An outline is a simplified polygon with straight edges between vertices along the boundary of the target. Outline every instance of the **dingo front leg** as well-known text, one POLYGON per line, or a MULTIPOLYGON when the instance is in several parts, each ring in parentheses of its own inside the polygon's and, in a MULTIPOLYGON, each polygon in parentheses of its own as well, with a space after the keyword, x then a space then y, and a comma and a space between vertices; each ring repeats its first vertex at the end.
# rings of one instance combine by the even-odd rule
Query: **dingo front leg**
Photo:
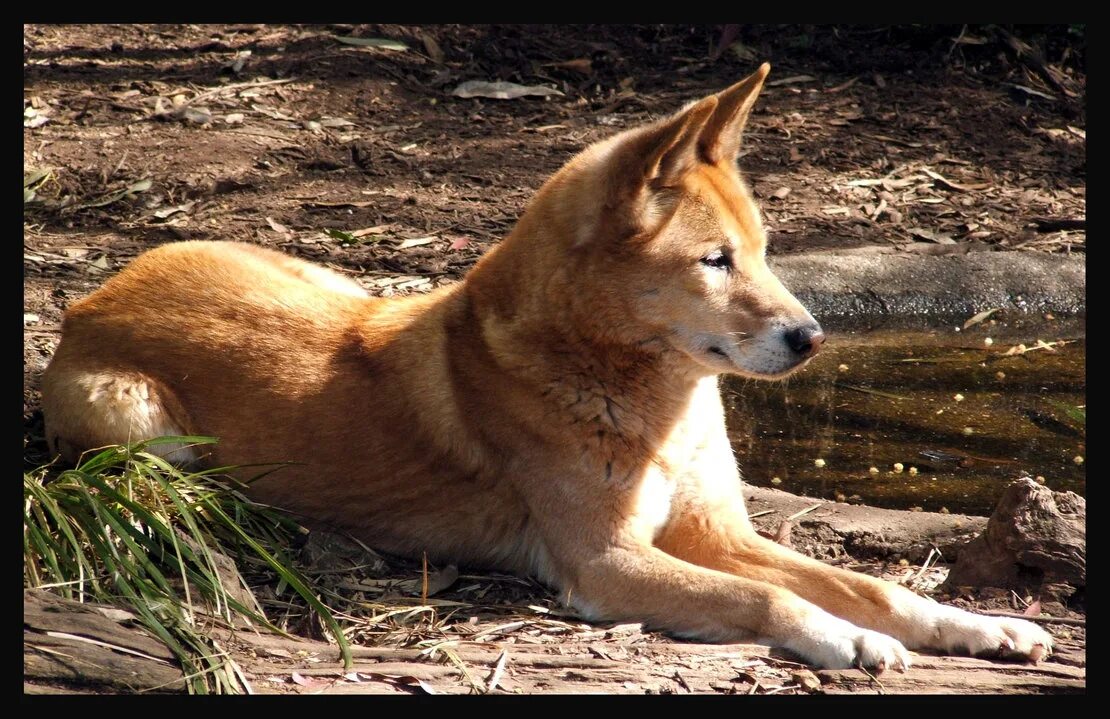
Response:
POLYGON ((893 583, 827 565, 759 536, 745 523, 729 521, 730 512, 717 510, 710 514, 687 507, 664 531, 656 545, 670 554, 696 564, 785 588, 845 620, 896 638, 912 649, 933 649, 949 653, 1006 656, 1037 662, 1052 651, 1052 638, 1047 632, 1030 622, 1018 619, 984 616, 940 604, 893 583))
POLYGON ((529 482, 522 486, 543 548, 532 547, 531 557, 543 556, 541 573, 554 583, 578 610, 593 619, 640 621, 655 629, 704 641, 733 642, 759 641, 790 649, 816 665, 828 668, 906 669, 910 662, 909 653, 898 640, 839 618, 786 587, 693 564, 652 546, 652 531, 636 514, 635 482, 590 483, 541 471, 529 473, 529 482))
POLYGON ((688 564, 651 546, 624 539, 603 548, 576 547, 574 555, 556 563, 563 564, 570 558, 568 590, 573 604, 593 619, 635 619, 656 629, 705 641, 738 642, 755 640, 790 649, 812 663, 825 668, 863 667, 876 670, 893 668, 904 671, 910 664, 909 653, 897 639, 857 626, 837 617, 783 588, 688 564))

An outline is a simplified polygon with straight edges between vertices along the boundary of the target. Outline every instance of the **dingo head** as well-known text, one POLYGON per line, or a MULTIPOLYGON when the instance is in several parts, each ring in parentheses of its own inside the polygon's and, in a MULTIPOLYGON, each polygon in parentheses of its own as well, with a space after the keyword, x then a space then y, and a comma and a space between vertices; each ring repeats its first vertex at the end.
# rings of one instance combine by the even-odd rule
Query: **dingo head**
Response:
POLYGON ((804 365, 826 339, 818 323, 770 271, 765 262, 766 237, 757 208, 736 167, 741 133, 770 66, 764 64, 757 72, 727 90, 691 104, 674 115, 646 127, 633 129, 590 147, 560 171, 546 189, 540 221, 560 238, 582 317, 593 317, 593 327, 608 326, 606 340, 632 343, 662 340, 692 361, 691 370, 765 378, 782 377, 804 365))

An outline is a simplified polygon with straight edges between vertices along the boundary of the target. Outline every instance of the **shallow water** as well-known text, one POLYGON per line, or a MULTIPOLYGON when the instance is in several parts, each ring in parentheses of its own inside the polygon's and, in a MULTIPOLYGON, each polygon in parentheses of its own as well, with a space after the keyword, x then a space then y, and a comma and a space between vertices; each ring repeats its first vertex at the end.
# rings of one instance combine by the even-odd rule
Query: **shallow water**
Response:
POLYGON ((746 482, 775 487, 798 494, 885 507, 989 515, 1007 482, 1022 476, 1042 477, 1049 488, 1085 493, 1085 464, 1076 464, 1075 457, 1086 459, 1085 428, 1074 408, 1085 415, 1085 349, 1083 320, 1043 321, 1039 319, 990 320, 957 333, 955 326, 832 333, 821 353, 805 369, 783 382, 763 382, 731 378, 724 383, 730 437, 746 482), (1003 353, 1021 343, 1032 349, 1038 341, 1068 343, 1009 356, 1003 353))

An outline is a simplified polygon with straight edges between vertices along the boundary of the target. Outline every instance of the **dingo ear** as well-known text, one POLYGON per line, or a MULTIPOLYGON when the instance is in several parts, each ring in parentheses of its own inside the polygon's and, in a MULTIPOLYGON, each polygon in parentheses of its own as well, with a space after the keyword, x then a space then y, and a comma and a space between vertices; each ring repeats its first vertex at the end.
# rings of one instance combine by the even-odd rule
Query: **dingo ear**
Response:
POLYGON ((616 146, 609 157, 607 206, 627 208, 631 212, 633 224, 640 228, 651 224, 653 213, 652 197, 656 191, 675 186, 698 164, 698 141, 703 127, 719 103, 716 96, 710 96, 655 124, 632 133, 616 146))
POLYGON ((698 161, 697 144, 702 129, 718 105, 716 96, 709 96, 681 111, 645 139, 645 158, 644 179, 655 188, 672 187, 678 185, 684 176, 694 168, 698 161))
POLYGON ((741 142, 741 135, 751 110, 757 98, 770 69, 770 64, 764 63, 752 74, 740 82, 716 95, 718 102, 716 110, 705 124, 698 141, 698 148, 702 158, 709 163, 734 162, 738 156, 741 142))

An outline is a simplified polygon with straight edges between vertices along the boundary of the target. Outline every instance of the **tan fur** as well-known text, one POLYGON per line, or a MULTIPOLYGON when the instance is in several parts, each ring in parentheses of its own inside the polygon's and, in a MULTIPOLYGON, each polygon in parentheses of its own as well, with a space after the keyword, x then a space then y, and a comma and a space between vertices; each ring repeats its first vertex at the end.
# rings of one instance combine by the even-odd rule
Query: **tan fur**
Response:
POLYGON ((907 667, 909 646, 991 653, 1006 644, 1035 659, 1051 647, 1046 634, 1025 622, 984 618, 937 605, 894 585, 823 565, 758 537, 748 522, 715 377, 724 371, 755 377, 781 377, 801 367, 819 344, 792 351, 784 333, 817 324, 766 267, 760 214, 734 166, 742 129, 767 72, 766 66, 744 81, 653 125, 624 133, 581 152, 543 186, 510 236, 484 257, 461 284, 425 296, 390 300, 373 299, 336 273, 255 246, 217 242, 173 243, 148 252, 67 313, 61 344, 42 381, 49 441, 71 459, 82 449, 169 428, 221 439, 204 461, 225 466, 293 462, 251 484, 252 495, 397 554, 501 568, 539 576, 590 617, 641 620, 657 628, 710 640, 766 639, 823 666, 907 667), (731 271, 709 265, 721 249, 733 258, 731 271))

